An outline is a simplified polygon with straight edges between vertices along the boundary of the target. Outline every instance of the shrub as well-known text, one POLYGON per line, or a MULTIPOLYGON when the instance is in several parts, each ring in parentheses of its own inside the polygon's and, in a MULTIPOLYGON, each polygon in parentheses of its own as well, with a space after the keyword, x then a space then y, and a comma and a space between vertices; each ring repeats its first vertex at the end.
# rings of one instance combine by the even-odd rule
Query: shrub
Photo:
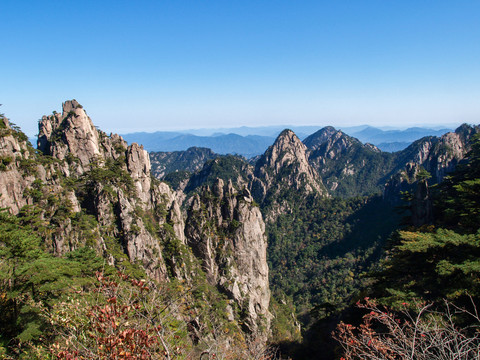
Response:
POLYGON ((432 304, 419 303, 414 305, 414 311, 406 309, 412 305, 404 303, 404 310, 396 313, 378 306, 375 301, 366 298, 364 304, 357 304, 360 309, 366 310, 367 314, 363 316, 363 323, 357 327, 342 322, 338 326, 334 338, 338 340, 344 349, 344 359, 370 359, 374 360, 397 359, 431 360, 450 359, 477 359, 480 352, 480 334, 478 330, 480 326, 480 317, 472 300, 473 311, 458 307, 446 301, 443 310, 435 310, 432 304))

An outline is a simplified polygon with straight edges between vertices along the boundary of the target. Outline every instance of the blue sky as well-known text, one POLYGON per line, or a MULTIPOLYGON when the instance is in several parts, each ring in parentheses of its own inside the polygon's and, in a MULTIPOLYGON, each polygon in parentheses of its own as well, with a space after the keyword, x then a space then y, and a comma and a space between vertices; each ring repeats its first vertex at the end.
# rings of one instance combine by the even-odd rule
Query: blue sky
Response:
POLYGON ((31 136, 37 132, 37 120, 44 114, 59 111, 64 100, 75 98, 82 104, 96 125, 108 132, 130 132, 212 127, 254 126, 280 124, 348 126, 362 124, 407 126, 417 124, 480 122, 480 1, 388 1, 300 1, 180 1, 19 1, 1 0, 0 7, 2 17, 0 71, 0 110, 31 136))

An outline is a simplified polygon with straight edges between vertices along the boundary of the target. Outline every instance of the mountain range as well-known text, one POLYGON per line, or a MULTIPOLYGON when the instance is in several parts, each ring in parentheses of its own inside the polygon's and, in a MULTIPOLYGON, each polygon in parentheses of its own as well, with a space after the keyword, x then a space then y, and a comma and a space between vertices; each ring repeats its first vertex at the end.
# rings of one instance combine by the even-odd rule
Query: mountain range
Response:
MULTIPOLYGON (((272 126, 255 128, 247 127, 225 129, 203 130, 187 130, 179 132, 130 133, 121 136, 129 143, 136 142, 142 144, 150 152, 166 152, 186 150, 190 147, 206 147, 219 154, 237 154, 249 158, 262 154, 281 132, 285 127, 272 126)), ((369 126, 341 127, 343 132, 365 143, 372 143, 384 151, 393 152, 402 150, 415 140, 425 136, 440 136, 452 130, 445 128, 441 129, 423 128, 418 127, 401 130, 384 130, 369 126)), ((291 128, 301 140, 320 129, 319 127, 311 126, 292 126, 291 128)))
MULTIPOLYGON (((329 125, 301 138, 291 129, 284 129, 255 156, 221 155, 213 149, 193 147, 183 150, 148 153, 143 146, 97 129, 76 99, 64 102, 61 113, 41 117, 36 151, 25 136, 2 115, 0 123, 0 206, 9 212, 2 211, 0 249, 2 281, 0 352, 15 353, 20 347, 29 355, 94 358, 90 352, 115 339, 134 343, 127 349, 147 349, 170 356, 201 358, 204 354, 237 359, 251 359, 272 356, 271 345, 295 359, 312 358, 334 359, 336 349, 329 336, 352 300, 369 287, 365 272, 380 264, 387 241, 406 215, 416 227, 433 225, 429 187, 441 183, 466 161, 480 128, 464 124, 446 135, 421 137, 402 150, 391 154, 329 125), (412 194, 407 213, 399 215, 396 209, 406 192, 412 194), (150 341, 141 344, 130 334, 148 334, 150 341)), ((356 129, 366 136, 378 136, 379 131, 356 129)), ((118 342, 109 351, 126 352, 118 342)), ((197 138, 177 134, 174 141, 197 138)), ((224 140, 224 135, 210 137, 224 140)))

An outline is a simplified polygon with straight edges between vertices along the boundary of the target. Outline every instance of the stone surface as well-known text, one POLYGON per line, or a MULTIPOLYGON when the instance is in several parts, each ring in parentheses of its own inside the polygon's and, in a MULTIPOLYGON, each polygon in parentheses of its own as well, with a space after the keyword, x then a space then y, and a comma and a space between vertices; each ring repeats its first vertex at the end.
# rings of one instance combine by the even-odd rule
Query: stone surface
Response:
POLYGON ((253 199, 248 190, 236 191, 231 182, 226 184, 219 178, 212 189, 205 187, 200 195, 195 195, 188 213, 185 231, 188 244, 192 247, 196 256, 202 259, 203 268, 210 284, 220 287, 235 303, 245 314, 244 322, 250 332, 265 336, 268 332, 271 316, 269 309, 270 293, 266 258, 267 244, 265 233, 265 225, 259 208, 253 205, 253 199))
POLYGON ((328 196, 328 194, 317 171, 309 164, 307 152, 307 148, 291 130, 284 130, 278 137, 272 146, 268 148, 264 155, 260 157, 256 164, 255 171, 256 180, 252 183, 251 191, 259 201, 263 201, 268 195, 273 196, 283 187, 293 188, 298 190, 303 189, 307 194, 315 192, 321 195, 328 196))
POLYGON ((397 171, 389 180, 385 186, 384 197, 390 201, 394 202, 398 202, 400 192, 407 191, 411 191, 416 180, 417 174, 423 168, 431 174, 431 178, 427 183, 434 184, 441 182, 448 173, 453 171, 458 164, 466 155, 470 149, 470 141, 474 135, 480 133, 480 128, 477 126, 471 126, 464 124, 458 128, 455 132, 449 132, 440 137, 425 137, 415 142, 401 153, 401 157, 398 161, 397 171))

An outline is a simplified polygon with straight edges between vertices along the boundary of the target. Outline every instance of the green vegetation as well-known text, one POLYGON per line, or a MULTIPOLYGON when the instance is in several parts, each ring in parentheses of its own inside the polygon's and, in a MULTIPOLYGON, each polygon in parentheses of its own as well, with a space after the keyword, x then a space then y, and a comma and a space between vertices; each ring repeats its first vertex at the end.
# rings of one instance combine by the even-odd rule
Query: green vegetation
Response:
POLYGON ((399 232, 392 240, 390 249, 380 271, 375 274, 377 286, 374 294, 385 304, 397 307, 404 302, 429 301, 440 303, 446 298, 459 304, 470 302, 470 296, 476 301, 480 300, 479 286, 480 268, 480 220, 479 216, 480 202, 480 140, 476 138, 465 162, 441 184, 436 187, 433 197, 436 219, 433 225, 416 228, 411 227, 399 232))
MULTIPOLYGON (((128 352, 133 356, 144 356, 149 359, 167 351, 172 358, 182 358, 214 349, 217 354, 234 352, 228 345, 227 335, 239 334, 238 326, 228 323, 225 311, 226 303, 224 297, 200 278, 189 285, 176 281, 160 285, 134 276, 118 273, 102 259, 98 258, 92 249, 82 248, 69 253, 64 257, 56 257, 44 252, 41 240, 29 226, 22 225, 18 218, 1 211, 0 216, 0 333, 0 354, 2 358, 36 359, 73 358, 105 359, 116 353, 118 359, 128 352)), ((238 349, 242 349, 242 340, 238 337, 238 349)))
POLYGON ((230 179, 235 184, 237 183, 237 179, 243 179, 246 183, 248 180, 247 176, 251 171, 250 166, 242 157, 230 155, 220 156, 213 160, 208 161, 204 166, 201 171, 192 175, 184 192, 190 192, 198 188, 202 185, 207 185, 212 186, 218 178, 222 179, 226 184, 230 179))
POLYGON ((376 194, 382 192, 384 184, 392 174, 396 163, 396 155, 384 152, 377 152, 356 141, 355 139, 351 139, 352 145, 346 148, 340 157, 331 158, 320 150, 314 151, 311 156, 311 161, 315 162, 315 158, 321 154, 322 156, 321 172, 323 181, 327 184, 333 184, 335 181, 338 185, 335 189, 334 194, 339 197, 346 198, 376 194))
POLYGON ((280 214, 275 220, 267 225, 269 244, 268 259, 271 271, 271 284, 273 292, 279 296, 283 292, 292 298, 298 313, 303 319, 305 326, 311 321, 310 312, 314 309, 329 306, 339 309, 345 306, 349 300, 361 287, 363 281, 361 276, 378 257, 381 246, 394 227, 396 217, 391 209, 378 198, 362 198, 349 200, 333 199, 324 199, 309 195, 307 199, 298 199, 294 208, 287 212, 280 214))
POLYGON ((32 352, 42 343, 51 341, 50 335, 54 329, 48 319, 44 315, 44 311, 51 309, 78 285, 86 286, 89 281, 85 278, 86 268, 90 274, 102 267, 103 261, 96 259, 94 251, 79 250, 70 254, 68 258, 55 257, 43 251, 40 237, 33 231, 29 225, 23 225, 19 219, 10 215, 3 210, 0 214, 0 312, 2 316, 0 320, 0 352, 9 353, 13 356, 27 359, 36 358, 32 352))
POLYGON ((192 175, 190 172, 186 171, 176 171, 174 172, 169 173, 161 180, 163 181, 171 186, 175 190, 179 189, 181 183, 188 180, 191 176, 192 175))

